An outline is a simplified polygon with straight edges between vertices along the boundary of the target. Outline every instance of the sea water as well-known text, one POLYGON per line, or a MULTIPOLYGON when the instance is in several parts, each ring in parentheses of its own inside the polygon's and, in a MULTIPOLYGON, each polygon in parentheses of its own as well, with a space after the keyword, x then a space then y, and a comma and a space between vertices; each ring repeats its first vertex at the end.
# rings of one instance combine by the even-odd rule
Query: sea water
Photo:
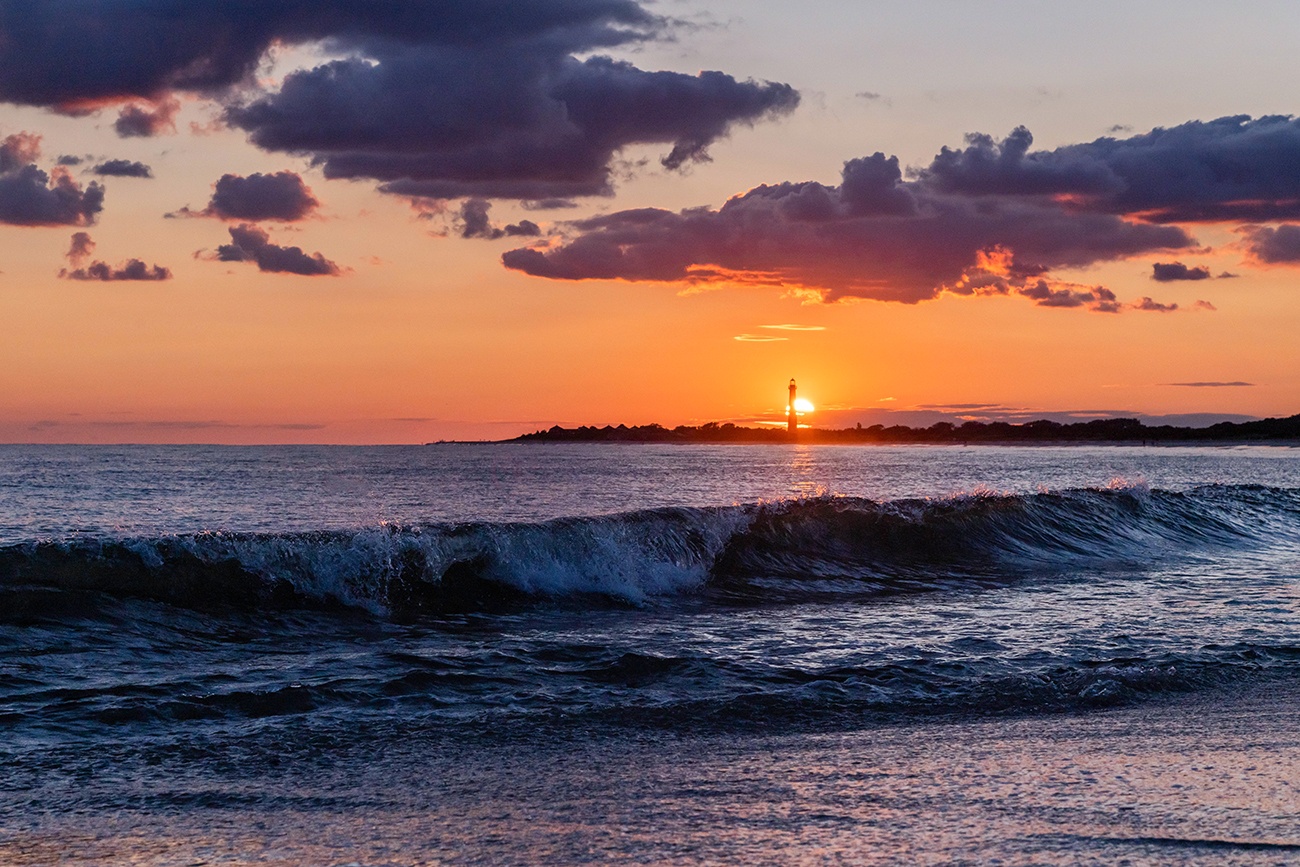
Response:
POLYGON ((449 444, 423 447, 0 447, 0 864, 349 864, 760 861, 794 863, 1283 863, 1300 857, 1300 719, 1300 452, 1281 447, 888 447, 449 444))

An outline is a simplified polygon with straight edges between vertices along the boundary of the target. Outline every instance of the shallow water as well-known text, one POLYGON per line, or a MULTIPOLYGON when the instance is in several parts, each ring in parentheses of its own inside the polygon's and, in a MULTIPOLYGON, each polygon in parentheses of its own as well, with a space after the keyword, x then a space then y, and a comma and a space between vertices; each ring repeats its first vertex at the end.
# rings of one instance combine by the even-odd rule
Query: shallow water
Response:
MULTIPOLYGON (((1116 714, 1216 714, 1253 738, 1253 748, 1224 731, 1220 751, 1262 768, 1276 792, 1293 794, 1300 780, 1259 738, 1296 743, 1295 713, 1234 717, 1243 696, 1293 695, 1300 676, 1300 460, 1286 448, 443 446, 418 448, 0 447, 0 763, 0 854, 32 864, 80 852, 84 862, 191 863, 418 863, 422 860, 542 861, 726 859, 700 841, 701 826, 739 850, 795 861, 866 850, 885 863, 927 851, 924 823, 959 821, 973 862, 1068 863, 1116 857, 1195 863, 1217 837, 1210 816, 1170 804, 1161 831, 1146 833, 1122 816, 1123 785, 1083 779, 1077 796, 1101 819, 1065 823, 988 808, 1009 796, 1057 799, 1071 757, 1052 753, 1052 730, 1084 732, 1096 775, 1105 772, 1106 721, 1116 714), (829 761, 813 799, 826 814, 790 814, 791 779, 829 761), (633 797, 643 780, 656 834, 609 800, 633 797), (981 772, 937 743, 978 745, 981 772), (894 770, 865 787, 853 776, 876 761, 894 770), (865 808, 900 797, 917 816, 865 808), (548 812, 545 830, 530 829, 519 810, 548 812), (822 803, 843 797, 856 805, 839 814, 822 803), (1032 761, 1016 752, 1017 737, 1034 742, 1032 761), (847 743, 855 765, 833 758, 847 743)), ((1255 826, 1234 812, 1240 833, 1215 855, 1273 864, 1299 843, 1269 809, 1255 826)), ((1151 773, 1192 741, 1143 732, 1137 761, 1151 773)), ((945 835, 940 864, 963 858, 961 842, 945 835)), ((1153 796, 1153 778, 1129 786, 1136 803, 1153 796)))

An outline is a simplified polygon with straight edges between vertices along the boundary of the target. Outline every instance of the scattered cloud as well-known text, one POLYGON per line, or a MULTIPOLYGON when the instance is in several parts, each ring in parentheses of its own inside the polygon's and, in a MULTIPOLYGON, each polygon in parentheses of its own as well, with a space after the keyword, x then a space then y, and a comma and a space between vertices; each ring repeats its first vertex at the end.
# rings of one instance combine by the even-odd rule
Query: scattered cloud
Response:
POLYGON ((96 245, 88 232, 76 232, 71 237, 69 251, 64 255, 74 267, 80 267, 89 259, 96 245))
POLYGON ((92 182, 83 189, 72 177, 67 166, 58 165, 48 174, 33 162, 40 157, 40 136, 23 132, 10 135, 0 142, 0 223, 29 226, 91 225, 103 208, 104 188, 96 182, 92 182))
POLYGON ((1245 236, 1247 252, 1254 261, 1267 265, 1300 263, 1300 225, 1292 224, 1283 224, 1275 227, 1261 226, 1245 226, 1239 231, 1245 236))
POLYGON ((120 137, 147 137, 176 132, 175 117, 180 108, 180 100, 173 98, 162 98, 156 102, 143 104, 135 103, 127 105, 120 110, 118 117, 114 123, 114 129, 120 137))
POLYGON ((122 159, 111 159, 97 164, 91 170, 95 175, 106 176, 142 178, 153 178, 152 168, 141 162, 122 159))
POLYGON ((0 173, 7 173, 21 168, 38 160, 41 154, 41 136, 26 132, 19 132, 10 135, 0 141, 0 173))
POLYGON ((61 269, 58 275, 61 279, 104 282, 123 281, 163 281, 172 279, 172 273, 168 268, 157 265, 150 266, 141 260, 133 258, 115 268, 102 261, 95 261, 84 267, 71 270, 61 269))
POLYGON ((229 228, 231 243, 218 247, 215 255, 216 261, 231 262, 254 262, 262 272, 295 274, 305 276, 338 276, 342 269, 319 253, 308 254, 296 246, 285 247, 271 243, 268 233, 257 226, 245 223, 229 228))
POLYGON ((785 324, 760 325, 759 327, 766 329, 789 331, 809 332, 826 331, 826 326, 791 324, 785 324))
POLYGON ((569 209, 578 207, 578 203, 571 199, 561 198, 548 198, 537 200, 524 200, 520 202, 521 206, 526 210, 546 210, 569 209))
POLYGON ((305 219, 314 213, 321 204, 299 174, 286 170, 274 173, 255 173, 245 177, 233 174, 224 174, 214 185, 212 198, 202 211, 195 211, 185 207, 166 216, 172 217, 213 217, 224 220, 293 222, 305 219))
POLYGON ((173 275, 169 269, 158 265, 149 266, 141 260, 133 258, 115 268, 102 261, 92 261, 88 264, 96 245, 87 232, 76 232, 71 236, 69 249, 65 256, 74 268, 59 270, 58 278, 79 281, 104 282, 129 281, 163 281, 171 279, 173 275))
POLYGON ((855 97, 865 102, 879 104, 887 106, 892 106, 892 100, 879 92, 869 91, 860 91, 855 94, 855 97))
POLYGON ((1191 267, 1179 262, 1171 263, 1153 263, 1153 271, 1151 279, 1160 282, 1187 281, 1197 281, 1211 278, 1211 274, 1208 268, 1203 266, 1191 267))
POLYGON ((1176 303, 1162 303, 1154 301, 1151 297, 1144 297, 1130 305, 1130 309, 1149 312, 1168 313, 1177 311, 1180 306, 1176 303))
POLYGON ((736 335, 733 339, 737 341, 744 342, 763 343, 788 341, 790 338, 770 335, 758 335, 746 333, 744 334, 736 335))
POLYGON ((489 219, 490 203, 483 199, 468 199, 463 203, 458 215, 461 237, 466 238, 497 239, 508 236, 515 237, 538 237, 541 233, 540 227, 535 222, 526 219, 503 227, 494 226, 489 219))

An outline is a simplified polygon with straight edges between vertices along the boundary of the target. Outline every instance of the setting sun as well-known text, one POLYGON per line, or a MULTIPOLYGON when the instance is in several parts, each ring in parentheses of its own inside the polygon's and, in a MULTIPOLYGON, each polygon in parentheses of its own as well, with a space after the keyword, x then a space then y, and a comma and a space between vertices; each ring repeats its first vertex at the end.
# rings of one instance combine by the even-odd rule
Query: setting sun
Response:
POLYGON ((815 407, 810 401, 804 398, 797 398, 794 402, 794 409, 799 413, 810 413, 814 411, 815 407))

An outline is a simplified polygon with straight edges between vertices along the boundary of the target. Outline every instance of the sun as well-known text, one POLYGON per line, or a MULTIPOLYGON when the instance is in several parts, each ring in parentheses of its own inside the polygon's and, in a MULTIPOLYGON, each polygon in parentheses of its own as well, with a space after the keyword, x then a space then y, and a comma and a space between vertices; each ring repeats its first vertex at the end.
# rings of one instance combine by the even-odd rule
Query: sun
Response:
POLYGON ((815 407, 809 400, 802 398, 797 398, 794 402, 794 408, 797 413, 809 413, 814 411, 815 407))

